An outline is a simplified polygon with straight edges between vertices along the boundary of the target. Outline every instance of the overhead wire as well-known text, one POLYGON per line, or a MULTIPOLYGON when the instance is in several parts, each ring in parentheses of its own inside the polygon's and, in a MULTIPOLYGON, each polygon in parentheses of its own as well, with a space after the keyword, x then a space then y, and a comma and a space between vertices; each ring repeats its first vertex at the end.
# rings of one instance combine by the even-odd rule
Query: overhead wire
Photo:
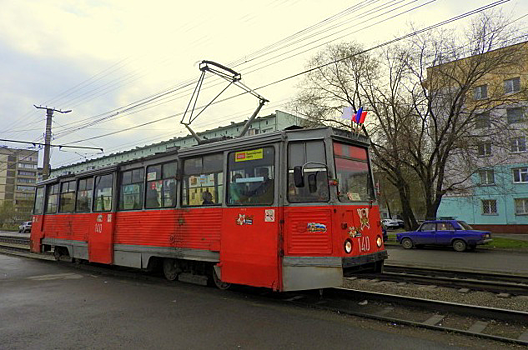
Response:
MULTIPOLYGON (((357 53, 310 68, 258 87, 252 90, 260 90, 286 81, 322 68, 329 65, 337 63, 357 55, 363 54, 400 41, 404 40, 431 30, 462 19, 497 6, 511 0, 499 0, 492 3, 464 13, 426 27, 384 42, 382 43, 363 50, 357 53)), ((133 126, 116 131, 80 140, 69 142, 64 144, 74 144, 113 135, 152 124, 179 116, 182 113, 178 113, 171 115, 133 126)), ((246 94, 246 91, 233 96, 219 100, 215 104, 223 102, 246 94)))
MULTIPOLYGON (((119 114, 123 113, 123 111, 118 112, 120 113, 115 113, 104 118, 99 119, 95 121, 92 120, 88 123, 81 126, 78 126, 77 129, 84 128, 88 127, 95 124, 111 118, 119 114)), ((166 97, 164 96, 170 94, 175 91, 166 91, 168 92, 162 94, 156 95, 152 98, 144 103, 140 103, 127 109, 127 111, 142 105, 147 104, 162 97, 166 97)), ((57 134, 57 137, 61 137, 66 134, 67 134, 67 130, 63 130, 57 134)), ((375 3, 378 1, 366 1, 363 3, 375 3)), ((342 13, 346 11, 351 11, 349 10, 354 9, 354 5, 353 7, 341 12, 342 13)), ((171 98, 171 99, 166 100, 165 103, 168 102, 175 100, 171 98)), ((312 30, 313 29, 318 27, 319 26, 316 25, 312 26, 312 30)), ((290 37, 290 38, 294 38, 297 36, 295 35, 291 36, 290 37)), ((243 64, 249 61, 247 59, 244 63, 243 61, 242 64, 243 64)), ((253 72, 259 70, 257 69, 254 70, 250 72, 253 72)), ((403 1, 398 1, 395 3, 400 3, 403 1)), ((416 0, 412 1, 410 3, 418 1, 416 0)), ((371 12, 370 14, 375 14, 375 12, 371 12)), ((380 11, 379 7, 376 11, 380 11)), ((319 22, 321 23, 326 21, 326 20, 319 22)), ((265 66, 262 68, 269 66, 269 64, 265 66)), ((271 51, 270 54, 274 52, 276 51, 271 51)), ((266 55, 261 55, 262 58, 266 55)), ((263 50, 260 50, 256 52, 260 52, 263 50)), ((379 23, 383 22, 384 21, 379 21, 379 23)), ((191 85, 192 83, 191 84, 187 84, 187 86, 191 85)), ((385 9, 387 7, 385 7, 381 9, 385 9)), ((336 16, 332 16, 336 18, 338 17, 336 16)), ((306 40, 310 38, 307 38, 303 40, 306 40)), ((268 47, 272 47, 274 45, 272 45, 268 47)), ((160 103, 156 105, 161 105, 161 103, 160 103)), ((372 9, 371 11, 375 10, 376 9, 372 9)), ((364 15, 362 14, 357 14, 360 15, 364 15)), ((89 119, 91 118, 87 118, 85 119, 89 119)), ((296 55, 292 56, 293 57, 296 55)), ((247 57, 249 56, 244 56, 247 57)))

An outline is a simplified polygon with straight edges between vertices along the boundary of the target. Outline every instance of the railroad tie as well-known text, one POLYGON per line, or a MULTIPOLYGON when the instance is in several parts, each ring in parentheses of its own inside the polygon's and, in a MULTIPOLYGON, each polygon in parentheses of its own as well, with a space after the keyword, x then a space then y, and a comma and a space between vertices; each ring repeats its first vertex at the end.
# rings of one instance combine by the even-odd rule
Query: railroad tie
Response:
POLYGON ((436 314, 438 315, 434 315, 422 323, 422 324, 432 326, 434 326, 441 322, 445 317, 445 315, 440 315, 436 314))
POLYGON ((528 342, 528 330, 527 330, 521 334, 518 339, 519 340, 523 341, 528 342))
POLYGON ((394 310, 394 307, 386 307, 382 309, 374 313, 374 314, 379 316, 383 316, 390 313, 394 310))
POLYGON ((470 332, 476 333, 480 333, 486 328, 489 323, 487 322, 481 321, 477 321, 467 330, 470 332))

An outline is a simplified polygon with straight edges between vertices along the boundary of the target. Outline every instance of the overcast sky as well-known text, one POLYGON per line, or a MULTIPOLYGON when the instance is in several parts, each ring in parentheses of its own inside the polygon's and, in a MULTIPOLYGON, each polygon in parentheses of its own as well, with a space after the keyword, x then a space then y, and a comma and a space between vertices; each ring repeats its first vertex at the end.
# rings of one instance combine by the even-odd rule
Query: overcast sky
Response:
MULTIPOLYGON (((118 131, 160 119, 166 119, 146 126, 78 143, 76 145, 104 147, 105 155, 187 134, 180 121, 199 73, 198 63, 203 60, 211 60, 231 67, 242 74, 243 83, 252 88, 270 85, 257 91, 270 101, 259 115, 267 115, 278 109, 288 111, 287 104, 294 95, 301 78, 290 79, 280 83, 270 84, 304 70, 308 59, 329 43, 356 41, 369 47, 409 32, 410 21, 421 28, 495 2, 491 0, 367 0, 259 0, 190 1, 76 0, 0 0, 0 138, 42 142, 45 125, 45 110, 37 110, 33 105, 73 111, 67 114, 54 113, 53 144, 66 144, 118 131), (162 93, 162 97, 136 107, 137 103, 162 93), (103 122, 86 125, 103 117, 109 117, 103 122)), ((249 94, 216 105, 202 114, 192 125, 199 131, 247 119, 259 102, 249 94)), ((53 149, 51 167, 57 167, 97 156, 97 152, 78 150, 61 151, 53 149)), ((528 0, 512 0, 497 7, 514 19, 528 14, 528 0)), ((197 105, 203 104, 224 85, 212 76, 206 79, 206 89, 197 105)), ((31 146, 0 141, 0 145, 24 148, 31 146)), ((451 26, 461 29, 469 23, 469 17, 451 26)), ((232 86, 226 97, 241 92, 232 86)))

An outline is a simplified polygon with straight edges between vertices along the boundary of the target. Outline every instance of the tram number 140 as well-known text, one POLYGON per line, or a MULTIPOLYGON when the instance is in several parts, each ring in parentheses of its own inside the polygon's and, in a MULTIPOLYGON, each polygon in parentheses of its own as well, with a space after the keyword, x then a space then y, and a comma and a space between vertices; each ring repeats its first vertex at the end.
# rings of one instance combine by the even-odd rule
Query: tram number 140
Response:
POLYGON ((95 226, 95 233, 102 233, 103 229, 103 224, 101 223, 96 223, 95 226))
POLYGON ((368 236, 362 236, 364 237, 359 237, 359 247, 361 252, 371 251, 370 250, 370 240, 368 236))

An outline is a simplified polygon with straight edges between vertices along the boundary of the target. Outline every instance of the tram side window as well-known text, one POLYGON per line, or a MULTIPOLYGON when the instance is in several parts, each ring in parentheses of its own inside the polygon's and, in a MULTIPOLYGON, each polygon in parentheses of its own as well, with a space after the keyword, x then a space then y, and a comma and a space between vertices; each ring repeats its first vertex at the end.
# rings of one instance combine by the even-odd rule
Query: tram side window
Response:
POLYGON ((36 215, 40 215, 43 214, 44 210, 45 196, 44 197, 45 191, 45 187, 38 187, 36 191, 36 194, 33 213, 36 215))
POLYGON ((229 153, 228 168, 229 179, 228 186, 228 204, 231 205, 269 205, 273 203, 274 197, 274 147, 263 148, 239 151, 229 153))
POLYGON ((176 204, 176 182, 177 162, 172 162, 170 163, 161 164, 147 167, 147 173, 146 208, 159 208, 174 207, 176 204))
POLYGON ((112 208, 113 173, 108 175, 98 176, 95 177, 95 186, 94 211, 98 212, 105 211, 110 211, 112 208))
POLYGON ((207 206, 212 205, 221 204, 224 195, 223 188, 223 153, 186 159, 183 164, 183 179, 182 204, 190 206, 203 205, 207 206))
POLYGON ((366 149, 335 142, 334 143, 334 152, 336 169, 339 186, 339 200, 343 202, 368 201, 374 199, 374 193, 366 149))
POLYGON ((59 190, 59 184, 55 184, 53 185, 49 185, 48 190, 47 203, 46 208, 46 212, 47 214, 56 213, 58 208, 59 190))
POLYGON ((328 202, 330 195, 327 168, 325 165, 327 162, 325 151, 325 146, 323 140, 296 142, 289 143, 288 150, 288 202, 328 202), (295 187, 294 176, 294 168, 297 166, 303 167, 303 186, 299 187, 295 187))
POLYGON ((143 195, 144 173, 144 169, 142 168, 121 172, 121 187, 119 203, 119 210, 133 210, 142 209, 143 205, 143 195))
POLYGON ((76 181, 69 181, 61 183, 60 203, 59 212, 73 212, 75 204, 75 193, 76 181))
POLYGON ((78 185, 76 209, 77 212, 89 212, 92 205, 93 178, 86 178, 84 179, 80 179, 78 185))

